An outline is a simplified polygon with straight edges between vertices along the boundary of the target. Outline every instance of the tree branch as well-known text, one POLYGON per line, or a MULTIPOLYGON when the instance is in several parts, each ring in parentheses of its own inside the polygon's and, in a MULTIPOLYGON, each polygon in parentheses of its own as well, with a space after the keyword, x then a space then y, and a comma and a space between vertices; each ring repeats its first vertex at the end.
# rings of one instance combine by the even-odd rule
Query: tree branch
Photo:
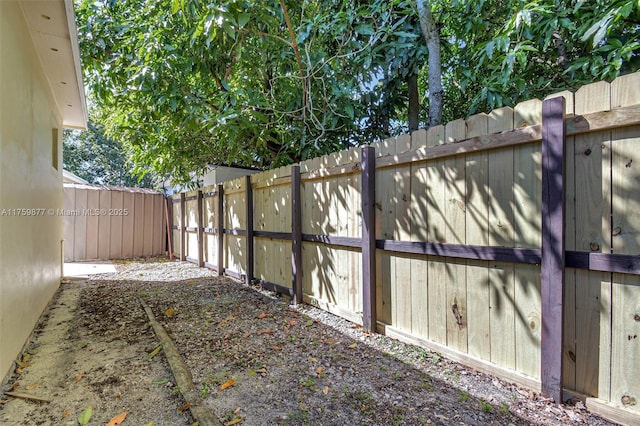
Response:
MULTIPOLYGON (((302 80, 303 102, 302 101, 303 108, 306 108, 307 98, 306 77, 296 39, 296 36, 291 22, 286 5, 284 0, 279 0, 283 13, 284 17, 289 33, 291 41, 291 45, 294 51, 302 80)), ((303 112, 303 117, 307 115, 303 112)))

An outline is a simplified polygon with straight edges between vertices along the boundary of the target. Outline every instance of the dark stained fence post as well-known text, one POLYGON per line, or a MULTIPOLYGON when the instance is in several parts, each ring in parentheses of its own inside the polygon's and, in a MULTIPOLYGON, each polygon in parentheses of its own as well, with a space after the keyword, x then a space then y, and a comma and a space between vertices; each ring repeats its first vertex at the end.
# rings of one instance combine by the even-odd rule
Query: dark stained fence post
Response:
POLYGON ((254 275, 254 232, 253 209, 253 193, 251 175, 245 177, 246 195, 245 205, 246 207, 246 284, 251 285, 254 275))
POLYGON ((363 328, 371 332, 375 332, 377 323, 376 306, 376 257, 375 253, 376 247, 375 222, 375 148, 371 147, 363 147, 361 151, 362 165, 362 194, 361 198, 362 204, 362 251, 363 319, 363 328))
POLYGON ((218 203, 217 214, 217 233, 218 237, 217 254, 217 272, 218 276, 222 276, 224 273, 224 228, 225 220, 224 197, 224 186, 220 183, 217 188, 218 203))
POLYGON ((181 217, 180 224, 180 261, 186 261, 186 196, 184 192, 180 194, 180 213, 181 217))
POLYGON ((563 304, 565 273, 564 267, 565 259, 565 204, 564 200, 565 188, 565 136, 564 113, 565 101, 564 96, 543 101, 542 109, 542 249, 541 272, 542 321, 541 340, 541 379, 542 393, 557 403, 562 403, 563 304))
POLYGON ((291 167, 291 196, 292 218, 292 276, 293 300, 294 305, 302 303, 303 299, 302 284, 302 220, 301 197, 301 182, 300 167, 296 165, 291 167))
POLYGON ((197 207, 198 211, 197 220, 197 224, 198 256, 198 267, 204 267, 204 239, 203 216, 204 216, 203 209, 203 194, 201 190, 197 190, 197 207))

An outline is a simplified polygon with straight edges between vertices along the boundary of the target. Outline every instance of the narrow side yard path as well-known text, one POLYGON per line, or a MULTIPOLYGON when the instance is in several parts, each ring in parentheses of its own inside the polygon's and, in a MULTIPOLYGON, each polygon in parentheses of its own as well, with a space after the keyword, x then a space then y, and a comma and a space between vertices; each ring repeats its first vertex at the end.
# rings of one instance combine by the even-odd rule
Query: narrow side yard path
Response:
POLYGON ((141 303, 145 303, 173 340, 192 375, 201 405, 207 407, 224 424, 261 425, 405 425, 436 424, 501 425, 612 424, 586 411, 579 402, 572 406, 558 406, 532 393, 451 362, 437 354, 378 335, 369 335, 352 323, 309 306, 291 308, 286 298, 248 287, 191 264, 155 259, 116 263, 117 272, 63 284, 35 332, 32 342, 20 360, 22 365, 2 391, 14 390, 50 400, 50 403, 0 396, 0 425, 78 425, 78 417, 92 407, 88 425, 104 425, 123 412, 127 413, 122 425, 192 425, 194 421, 167 364, 141 303))

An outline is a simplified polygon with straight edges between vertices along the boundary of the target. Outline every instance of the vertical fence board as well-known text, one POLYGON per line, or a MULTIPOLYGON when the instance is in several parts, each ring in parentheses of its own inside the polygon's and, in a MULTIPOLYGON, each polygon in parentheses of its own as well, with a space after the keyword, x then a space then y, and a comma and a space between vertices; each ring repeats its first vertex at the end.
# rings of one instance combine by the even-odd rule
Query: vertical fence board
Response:
MULTIPOLYGON (((255 188, 253 192, 254 208, 254 229, 257 231, 267 231, 266 218, 267 213, 270 209, 265 200, 265 193, 270 190, 266 186, 261 188, 255 188)), ((256 279, 268 280, 265 268, 268 262, 269 252, 267 249, 267 238, 256 238, 254 245, 255 261, 254 272, 256 279)), ((253 176, 253 181, 256 185, 266 180, 266 173, 259 173, 253 176)))
POLYGON ((153 195, 149 194, 144 194, 144 228, 143 251, 143 256, 151 256, 153 253, 153 245, 155 229, 154 228, 154 220, 155 210, 154 199, 153 195))
MULTIPOLYGON (((470 354, 485 360, 491 360, 490 315, 490 291, 488 262, 468 260, 466 269, 467 289, 467 304, 468 318, 472 319, 468 324, 468 350, 470 354)), ((489 232, 488 153, 484 152, 469 154, 465 156, 466 166, 466 211, 465 220, 466 244, 479 245, 485 246, 489 244, 489 232)), ((466 138, 488 134, 488 118, 486 114, 479 114, 466 119, 466 138)))
MULTIPOLYGON (((185 262, 186 258, 186 219, 187 215, 186 208, 186 194, 181 192, 180 197, 179 209, 180 213, 179 229, 180 235, 180 260, 185 262)), ((144 202, 142 205, 144 209, 144 202)))
POLYGON ((291 223, 292 239, 291 243, 292 259, 291 263, 292 271, 292 285, 294 297, 293 302, 295 304, 302 303, 303 298, 302 285, 302 221, 300 168, 299 166, 291 166, 291 223))
MULTIPOLYGON (((75 259, 75 252, 78 250, 75 246, 76 222, 74 216, 65 216, 63 219, 63 234, 65 238, 63 247, 64 253, 63 253, 65 261, 75 259)), ((72 189, 65 189, 63 193, 63 201, 65 209, 76 209, 76 191, 72 189)))
MULTIPOLYGON (((410 260, 410 272, 411 318, 411 333, 423 339, 428 338, 429 323, 428 300, 428 275, 426 257, 419 255, 411 255, 410 260)), ((421 162, 416 164, 412 164, 410 168, 410 206, 409 210, 410 218, 410 230, 409 241, 426 241, 428 236, 427 228, 428 224, 427 209, 427 191, 428 187, 427 174, 427 163, 421 162)), ((427 146, 427 131, 422 129, 412 132, 411 137, 411 149, 413 150, 427 146)))
MULTIPOLYGON (((640 326, 640 276, 614 273, 612 277, 611 358, 611 403, 622 406, 640 415, 640 407, 636 404, 640 399, 640 326)), ((640 128, 615 129, 612 133, 612 173, 611 177, 612 189, 612 218, 611 229, 612 253, 638 255, 640 251, 640 222, 637 215, 640 210, 640 193, 639 189, 640 175, 640 128)), ((640 104, 640 74, 634 74, 616 79, 611 85, 611 104, 617 106, 625 106, 640 104)))
MULTIPOLYGON (((348 236, 349 231, 348 227, 349 217, 348 194, 349 194, 348 179, 347 175, 339 175, 331 179, 332 186, 330 187, 335 218, 335 228, 334 235, 342 237, 348 236)), ((334 249, 334 257, 336 261, 337 304, 341 309, 350 310, 350 279, 349 275, 350 267, 350 251, 334 249)), ((349 151, 343 150, 337 154, 336 165, 344 165, 350 162, 349 151)))
MULTIPOLYGON (((109 258, 118 258, 122 256, 122 216, 118 214, 110 215, 113 212, 107 211, 107 216, 111 222, 111 232, 109 254, 109 258)), ((123 193, 120 191, 111 191, 111 207, 114 213, 119 213, 123 207, 123 193)), ((153 216, 149 219, 153 220, 153 216)))
MULTIPOLYGON (((81 260, 86 259, 87 249, 87 214, 82 214, 75 217, 74 229, 73 258, 81 260)), ((88 206, 88 190, 84 189, 75 189, 75 209, 87 212, 88 206)))
MULTIPOLYGON (((575 215, 575 248, 580 251, 609 253, 610 249, 609 223, 610 209, 610 132, 597 132, 575 137, 574 144, 575 184, 576 188, 575 215)), ((599 386, 598 367, 607 369, 609 355, 608 330, 610 308, 602 304, 603 300, 610 298, 610 274, 596 271, 575 270, 575 322, 580 325, 575 330, 575 390, 588 395, 597 395, 599 386), (602 298, 602 292, 607 293, 606 297, 602 298), (597 351, 601 344, 603 351, 597 351)), ((604 83, 585 86, 575 93, 575 113, 580 115, 602 110, 608 110, 610 105, 610 85, 604 83)))
MULTIPOLYGON (((111 222, 108 216, 101 213, 98 217, 98 258, 103 259, 108 259, 110 255, 110 248, 111 222)), ((111 208, 111 191, 100 191, 99 196, 99 204, 101 211, 111 208)))
MULTIPOLYGON (((303 248, 303 292, 308 293, 313 299, 321 299, 323 295, 322 288, 323 288, 324 276, 321 270, 321 260, 320 256, 319 245, 314 243, 304 243, 303 248)), ((303 233, 313 234, 316 235, 321 233, 320 228, 320 214, 319 210, 320 196, 318 189, 318 180, 313 180, 304 182, 305 200, 305 206, 303 224, 303 233)), ((320 169, 320 158, 315 158, 307 162, 308 171, 314 171, 320 169)))
MULTIPOLYGON (((490 262, 489 268, 490 296, 490 333, 491 361, 506 368, 515 369, 516 342, 515 337, 515 323, 516 319, 514 306, 515 290, 515 264, 507 262, 490 262)), ((514 224, 514 147, 508 147, 503 149, 495 150, 489 155, 488 164, 488 184, 490 192, 489 203, 489 244, 494 246, 515 247, 514 224)), ((490 112, 488 119, 487 129, 489 133, 496 133, 513 129, 513 109, 506 107, 490 112)))
MULTIPOLYGON (((517 247, 539 248, 541 244, 541 150, 539 144, 529 144, 518 147, 514 152, 514 225, 517 247)), ((540 378, 540 333, 541 325, 540 266, 518 264, 515 268, 516 280, 515 285, 516 331, 516 341, 520 342, 516 348, 516 370, 533 377, 540 378)), ((514 109, 514 128, 541 123, 541 100, 532 100, 518 104, 514 109)))
POLYGON ((123 213, 126 212, 122 217, 123 221, 122 226, 122 258, 129 258, 133 257, 134 253, 133 247, 134 243, 134 234, 136 230, 134 226, 134 199, 136 194, 128 191, 123 193, 123 213))
MULTIPOLYGON (((144 239, 145 213, 145 201, 144 196, 139 196, 134 199, 134 225, 138 231, 134 234, 134 252, 140 255, 143 255, 144 239)), ((179 250, 177 251, 183 254, 183 251, 179 250)))
MULTIPOLYGON (((348 175, 346 183, 348 187, 347 194, 348 232, 346 236, 354 238, 360 238, 362 234, 361 225, 361 173, 352 173, 348 175)), ((353 312, 362 312, 362 284, 361 280, 362 262, 362 258, 361 253, 356 250, 348 251, 349 267, 348 275, 349 283, 349 309, 353 312)), ((361 150, 354 148, 349 151, 349 161, 354 164, 361 162, 361 150)))
POLYGON ((203 194, 202 190, 197 190, 197 232, 198 252, 197 250, 198 266, 200 267, 204 267, 204 232, 203 234, 204 219, 203 217, 205 213, 203 207, 204 207, 203 198, 203 194))
MULTIPOLYGON (((446 263, 447 274, 446 278, 447 316, 447 345, 462 352, 467 352, 468 348, 467 284, 466 279, 466 262, 452 259, 446 263)), ((465 160, 464 156, 456 156, 445 159, 445 199, 444 210, 446 221, 444 236, 446 243, 465 244, 466 222, 466 179, 465 160)), ((447 123, 445 127, 445 135, 447 143, 452 143, 466 138, 466 122, 460 119, 447 123)))
MULTIPOLYGON (((396 216, 396 190, 394 180, 394 168, 386 168, 376 171, 376 189, 375 193, 376 201, 376 239, 393 239, 396 216)), ((391 284, 395 275, 395 262, 392 262, 392 253, 378 250, 376 262, 377 271, 376 276, 376 294, 378 320, 386 324, 393 324, 392 290, 391 284)), ((376 154, 381 156, 395 153, 395 138, 390 138, 379 142, 380 149, 376 149, 376 154)))
MULTIPOLYGON (((86 238, 86 259, 98 259, 99 231, 99 217, 94 215, 87 217, 86 222, 87 235, 86 238)), ((93 211, 99 208, 99 191, 87 190, 87 208, 93 211)))
MULTIPOLYGON (((393 326, 411 332, 412 318, 412 286, 406 284, 412 282, 411 267, 411 259, 409 255, 397 254, 390 259, 395 263, 395 275, 391 277, 391 287, 393 315, 393 326)), ((393 239, 401 241, 411 241, 411 165, 404 165, 396 168, 393 175, 394 181, 394 187, 396 192, 394 205, 395 209, 395 223, 393 227, 393 239)), ((411 150, 411 136, 407 134, 396 137, 395 153, 399 154, 411 150)))
MULTIPOLYGON (((447 320, 450 310, 447 301, 446 287, 447 279, 446 265, 442 258, 434 256, 427 256, 427 272, 429 281, 428 290, 428 314, 429 338, 437 343, 447 344, 447 320)), ((427 162, 427 216, 428 220, 427 233, 427 241, 435 243, 445 242, 444 231, 447 225, 447 218, 445 212, 446 197, 445 190, 445 159, 439 159, 427 162)), ((440 125, 427 129, 427 147, 436 146, 445 143, 445 127, 440 125)))

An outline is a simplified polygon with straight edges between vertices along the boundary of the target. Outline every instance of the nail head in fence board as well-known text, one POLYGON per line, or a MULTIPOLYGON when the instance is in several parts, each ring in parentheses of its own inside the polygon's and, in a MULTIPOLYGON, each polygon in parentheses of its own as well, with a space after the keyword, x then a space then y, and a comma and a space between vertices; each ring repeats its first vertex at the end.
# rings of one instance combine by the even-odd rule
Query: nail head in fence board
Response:
POLYGON ((564 187, 565 183, 565 151, 564 96, 547 100, 543 102, 542 161, 542 265, 541 290, 542 302, 541 357, 541 381, 543 394, 554 399, 558 403, 562 402, 563 301, 564 277, 565 235, 564 225, 565 221, 564 187))
POLYGON ((197 230, 198 252, 198 267, 204 267, 204 243, 203 220, 203 192, 200 190, 198 190, 197 195, 197 207, 198 211, 197 214, 197 230))
POLYGON ((185 193, 180 193, 180 213, 181 217, 180 226, 180 260, 185 262, 186 258, 186 197, 185 193))
POLYGON ((293 300, 294 306, 302 302, 303 293, 302 290, 302 217, 301 194, 301 187, 300 166, 291 166, 291 196, 292 228, 292 276, 293 300))
POLYGON ((219 184, 217 194, 218 199, 217 210, 217 234, 218 238, 217 245, 217 270, 218 276, 222 276, 224 273, 224 219, 225 215, 224 208, 224 186, 221 184, 219 184))
POLYGON ((375 148, 371 147, 362 147, 362 154, 362 255, 363 317, 363 325, 364 329, 372 332, 376 331, 377 316, 376 313, 376 290, 375 285, 376 281, 375 212, 375 148))
POLYGON ((245 202, 246 210, 246 284, 250 286, 254 276, 254 245, 253 224, 253 190, 251 176, 245 176, 245 194, 246 198, 245 202))

